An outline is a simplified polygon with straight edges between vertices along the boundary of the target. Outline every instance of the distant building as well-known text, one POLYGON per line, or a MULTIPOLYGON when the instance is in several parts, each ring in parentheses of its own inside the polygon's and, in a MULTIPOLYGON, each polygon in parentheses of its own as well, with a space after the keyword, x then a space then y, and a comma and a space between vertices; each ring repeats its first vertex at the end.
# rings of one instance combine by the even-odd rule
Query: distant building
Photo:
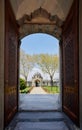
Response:
MULTIPOLYGON (((44 86, 51 86, 51 81, 49 79, 47 80, 44 79, 41 74, 37 72, 37 73, 34 74, 31 81, 27 81, 27 85, 30 86, 37 86, 35 87, 44 86)), ((53 86, 59 86, 59 80, 55 80, 57 81, 53 80, 53 86)))

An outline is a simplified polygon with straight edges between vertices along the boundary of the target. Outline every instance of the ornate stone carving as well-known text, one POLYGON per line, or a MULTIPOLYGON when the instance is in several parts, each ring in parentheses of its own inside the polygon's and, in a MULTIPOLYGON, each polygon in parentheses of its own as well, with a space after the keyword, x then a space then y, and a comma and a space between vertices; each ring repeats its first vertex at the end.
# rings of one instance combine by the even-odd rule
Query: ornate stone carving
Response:
MULTIPOLYGON (((59 26, 61 26, 63 22, 62 23, 62 19, 61 21, 57 16, 58 15, 53 15, 53 16, 44 9, 40 7, 40 8, 36 10, 29 15, 25 14, 22 18, 18 20, 18 24, 21 25, 27 23, 32 22, 33 19, 40 17, 42 17, 48 20, 49 20, 49 22, 57 24, 59 26)), ((47 20, 47 22, 48 22, 48 21, 47 20)), ((37 23, 38 23, 38 22, 37 21, 37 23)))
POLYGON ((62 29, 57 27, 56 25, 52 25, 48 24, 47 25, 43 24, 42 25, 38 24, 26 24, 28 25, 25 24, 23 25, 19 28, 20 35, 20 39, 27 35, 34 33, 46 33, 54 36, 59 39, 60 39, 62 31, 62 29))
POLYGON ((20 19, 18 21, 20 36, 20 38, 22 38, 27 35, 34 33, 40 33, 38 32, 42 33, 45 33, 50 34, 54 36, 59 39, 60 39, 62 30, 61 27, 63 23, 57 16, 58 15, 55 15, 53 16, 44 9, 40 7, 40 8, 36 10, 32 13, 29 15, 25 15, 20 19))
POLYGON ((50 19, 51 14, 49 13, 44 9, 40 7, 40 8, 36 10, 32 13, 31 12, 31 17, 32 19, 38 17, 44 17, 48 19, 50 19))

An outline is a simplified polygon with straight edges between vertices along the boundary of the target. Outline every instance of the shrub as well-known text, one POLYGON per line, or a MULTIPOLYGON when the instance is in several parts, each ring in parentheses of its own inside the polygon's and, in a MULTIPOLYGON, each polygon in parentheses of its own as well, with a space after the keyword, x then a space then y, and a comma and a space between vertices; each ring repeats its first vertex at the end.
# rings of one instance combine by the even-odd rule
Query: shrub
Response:
POLYGON ((26 88, 27 86, 26 85, 26 81, 25 80, 20 78, 20 90, 22 90, 26 88))

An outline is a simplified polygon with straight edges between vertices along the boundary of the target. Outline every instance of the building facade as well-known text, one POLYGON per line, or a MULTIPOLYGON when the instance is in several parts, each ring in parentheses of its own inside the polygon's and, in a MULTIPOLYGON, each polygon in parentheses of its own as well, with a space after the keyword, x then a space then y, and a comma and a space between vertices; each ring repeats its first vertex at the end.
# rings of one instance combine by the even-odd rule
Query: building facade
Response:
MULTIPOLYGON (((41 74, 37 72, 37 73, 34 74, 31 81, 27 81, 27 86, 32 86, 36 87, 43 86, 51 86, 51 82, 50 79, 46 79, 48 80, 44 79, 44 76, 43 78, 41 74)), ((58 80, 53 80, 53 86, 59 86, 59 80, 57 79, 58 80)))

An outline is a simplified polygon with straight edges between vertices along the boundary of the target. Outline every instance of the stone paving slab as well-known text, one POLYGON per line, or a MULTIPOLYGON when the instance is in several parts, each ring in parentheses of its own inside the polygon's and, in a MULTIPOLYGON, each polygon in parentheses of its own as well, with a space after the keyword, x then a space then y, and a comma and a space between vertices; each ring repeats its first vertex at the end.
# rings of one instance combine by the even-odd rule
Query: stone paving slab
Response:
POLYGON ((33 120, 41 121, 42 119, 42 121, 45 120, 50 120, 48 121, 53 120, 59 120, 57 119, 61 120, 65 119, 64 118, 63 114, 60 112, 20 112, 20 114, 19 112, 16 118, 16 119, 23 120, 28 120, 28 119, 32 121, 33 120))
POLYGON ((69 130, 69 129, 63 121, 59 121, 61 122, 21 122, 17 123, 17 124, 14 130, 69 130))
POLYGON ((43 87, 33 87, 33 88, 30 93, 31 94, 47 94, 47 92, 46 92, 41 88, 43 87))
POLYGON ((78 130, 80 129, 76 127, 73 123, 64 113, 60 112, 18 112, 13 119, 9 125, 5 130, 78 130))
POLYGON ((45 110, 59 110, 61 108, 60 101, 60 97, 59 96, 61 95, 57 94, 45 94, 47 95, 40 94, 30 94, 32 95, 28 94, 20 94, 19 111, 20 110, 25 110, 29 111, 32 110, 30 111, 37 110, 35 111, 39 110, 37 111, 42 110, 44 111, 45 110))
POLYGON ((68 120, 69 119, 65 117, 64 113, 60 112, 58 112, 59 107, 60 109, 59 94, 48 94, 44 95, 40 94, 34 95, 33 93, 32 95, 28 94, 21 94, 20 97, 21 97, 20 100, 20 110, 22 110, 18 112, 12 121, 9 125, 5 130, 77 130, 72 122, 68 120), (47 110, 50 110, 48 113, 47 110), (37 111, 37 110, 41 110, 39 111, 37 111), (27 111, 22 111, 25 110, 27 111), (34 110, 35 110, 36 110, 35 112, 34 110), (56 111, 53 111, 54 110, 56 111))

